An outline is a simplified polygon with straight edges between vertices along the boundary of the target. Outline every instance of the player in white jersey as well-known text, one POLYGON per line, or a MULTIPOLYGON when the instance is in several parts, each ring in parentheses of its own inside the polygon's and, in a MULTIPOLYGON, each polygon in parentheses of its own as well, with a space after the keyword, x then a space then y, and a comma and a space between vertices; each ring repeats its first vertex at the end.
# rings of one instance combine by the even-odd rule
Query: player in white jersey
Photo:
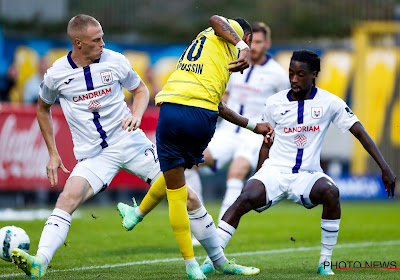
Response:
MULTIPOLYGON (((65 172, 69 172, 63 165, 55 144, 50 111, 50 107, 58 96, 73 138, 75 156, 78 161, 57 201, 55 208, 45 225, 41 236, 36 257, 17 249, 12 251, 12 260, 30 277, 40 277, 45 275, 47 267, 57 249, 64 243, 70 227, 72 213, 90 197, 107 188, 114 176, 122 169, 134 174, 162 192, 149 191, 149 199, 142 201, 150 210, 165 198, 166 184, 162 175, 155 146, 139 128, 143 114, 149 101, 149 91, 123 55, 104 48, 103 33, 100 23, 89 15, 79 15, 71 18, 67 29, 73 48, 72 52, 56 61, 46 74, 40 88, 37 114, 40 127, 48 149, 50 157, 47 167, 47 174, 52 186, 58 184, 57 171, 59 167, 65 172), (124 101, 123 86, 135 96, 131 112, 124 101)), ((238 269, 257 274, 260 270, 241 266, 227 260, 219 244, 216 228, 208 225, 213 224, 212 218, 207 212, 194 192, 188 188, 188 213, 195 219, 191 222, 193 234, 202 241, 202 245, 213 260, 215 265, 228 274, 238 274, 238 269)), ((135 202, 134 208, 119 202, 118 208, 123 218, 123 226, 128 230, 132 230, 132 212, 138 209, 135 202)), ((194 258, 185 260, 187 276, 193 279, 205 279, 197 262, 194 258)), ((144 212, 135 217, 140 220, 148 213, 144 212)))
MULTIPOLYGON (((320 155, 322 142, 331 121, 342 131, 349 130, 362 144, 382 170, 382 178, 386 191, 394 197, 394 192, 396 176, 385 161, 376 145, 346 103, 336 96, 322 89, 315 87, 315 80, 320 70, 320 60, 317 54, 306 50, 294 52, 290 62, 289 75, 291 89, 279 92, 267 100, 262 120, 270 122, 274 129, 275 138, 270 149, 268 144, 263 143, 260 153, 258 171, 247 182, 240 196, 226 212, 218 226, 218 230, 221 241, 221 245, 224 249, 238 226, 240 218, 250 210, 263 211, 273 205, 286 198, 295 202, 309 209, 319 204, 323 205, 321 224, 321 254, 318 267, 318 273, 333 275, 330 264, 333 247, 336 243, 338 235, 341 213, 338 189, 330 177, 324 174, 320 166, 320 155)), ((202 266, 202 271, 212 270, 210 265, 205 262, 202 266)))
MULTIPOLYGON (((253 38, 251 48, 251 62, 250 67, 244 70, 243 74, 239 73, 232 73, 225 92, 224 97, 229 108, 245 117, 256 121, 260 120, 264 106, 265 100, 277 92, 290 87, 289 80, 286 72, 267 52, 271 45, 271 32, 268 26, 261 22, 252 24, 253 34, 253 38)), ((244 181, 257 164, 259 150, 263 141, 263 137, 224 120, 222 120, 217 129, 205 152, 205 161, 203 165, 207 165, 211 167, 213 171, 217 171, 231 161, 227 176, 226 191, 220 211, 219 216, 219 221, 228 208, 236 199, 239 195, 244 185, 244 181)), ((202 188, 200 179, 197 170, 192 169, 185 172, 191 187, 201 197, 202 188)))

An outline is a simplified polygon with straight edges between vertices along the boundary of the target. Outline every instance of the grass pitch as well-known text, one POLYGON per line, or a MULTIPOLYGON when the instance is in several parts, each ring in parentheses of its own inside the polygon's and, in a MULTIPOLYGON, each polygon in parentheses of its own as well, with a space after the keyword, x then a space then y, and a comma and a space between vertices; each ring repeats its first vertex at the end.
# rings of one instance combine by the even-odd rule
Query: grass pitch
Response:
MULTIPOLYGON (((168 204, 163 203, 151 213, 132 232, 126 232, 121 226, 121 219, 114 207, 106 207, 88 206, 80 208, 81 218, 72 220, 72 224, 66 243, 56 253, 44 279, 186 279, 186 272, 168 218, 168 204)), ((259 267, 262 272, 254 279, 400 279, 400 269, 350 269, 335 270, 335 277, 316 275, 320 249, 320 221, 322 206, 309 210, 290 202, 279 204, 260 214, 252 212, 243 217, 238 229, 225 251, 229 259, 235 257, 237 263, 259 267)), ((365 262, 391 262, 396 268, 400 268, 400 201, 372 201, 366 202, 344 201, 342 205, 342 218, 337 246, 335 247, 332 262, 360 261, 364 267, 365 262)), ((36 252, 44 220, 28 221, 0 222, 0 228, 7 225, 21 226, 31 238, 31 254, 36 252)), ((0 279, 24 279, 25 277, 10 263, 0 260, 0 279)), ((249 279, 253 277, 227 276, 210 274, 207 279, 249 279)), ((214 218, 218 216, 219 205, 215 203, 206 203, 206 207, 214 218)), ((200 247, 195 247, 195 255, 200 263, 207 253, 200 247)))

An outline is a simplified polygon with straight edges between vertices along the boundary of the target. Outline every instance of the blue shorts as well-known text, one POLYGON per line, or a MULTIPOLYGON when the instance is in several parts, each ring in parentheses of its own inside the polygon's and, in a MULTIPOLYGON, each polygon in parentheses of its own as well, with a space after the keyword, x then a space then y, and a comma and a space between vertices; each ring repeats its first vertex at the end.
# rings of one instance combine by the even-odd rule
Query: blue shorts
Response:
POLYGON ((181 165, 185 168, 189 168, 204 161, 203 153, 211 139, 215 131, 218 116, 218 112, 213 111, 201 108, 171 103, 164 103, 161 105, 156 133, 157 149, 161 170, 165 172, 177 166, 181 165))

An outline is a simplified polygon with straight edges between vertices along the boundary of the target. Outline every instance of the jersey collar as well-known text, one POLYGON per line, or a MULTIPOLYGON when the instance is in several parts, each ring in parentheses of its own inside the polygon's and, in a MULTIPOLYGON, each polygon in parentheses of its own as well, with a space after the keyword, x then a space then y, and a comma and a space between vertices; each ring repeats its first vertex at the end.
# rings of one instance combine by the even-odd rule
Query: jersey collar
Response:
MULTIPOLYGON (((72 68, 74 69, 78 68, 78 67, 72 59, 71 56, 72 51, 70 51, 67 56, 68 61, 72 68)), ((100 59, 99 57, 98 59, 97 59, 92 63, 99 63, 100 59)))
MULTIPOLYGON (((313 99, 315 96, 317 92, 317 87, 314 87, 312 90, 312 91, 308 99, 309 100, 313 99)), ((293 90, 289 90, 288 94, 287 92, 287 97, 290 102, 295 101, 291 96, 291 91, 293 90)))

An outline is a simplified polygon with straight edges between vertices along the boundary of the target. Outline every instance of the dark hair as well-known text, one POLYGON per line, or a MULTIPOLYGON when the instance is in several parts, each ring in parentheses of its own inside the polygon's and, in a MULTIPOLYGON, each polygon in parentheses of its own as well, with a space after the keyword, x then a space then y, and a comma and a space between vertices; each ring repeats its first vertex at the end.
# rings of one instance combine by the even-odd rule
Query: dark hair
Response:
POLYGON ((316 71, 317 73, 316 77, 320 71, 320 59, 316 53, 312 51, 308 50, 301 50, 297 51, 294 51, 292 57, 291 56, 291 61, 297 61, 306 63, 308 66, 310 71, 312 72, 316 71))
POLYGON ((271 40, 271 31, 270 29, 265 23, 261 22, 256 22, 251 25, 254 34, 256 32, 261 32, 263 33, 265 38, 269 41, 271 40))
POLYGON ((253 31, 251 25, 244 19, 239 17, 232 19, 239 23, 243 30, 245 35, 248 34, 250 34, 250 38, 252 41, 253 35, 253 31))

